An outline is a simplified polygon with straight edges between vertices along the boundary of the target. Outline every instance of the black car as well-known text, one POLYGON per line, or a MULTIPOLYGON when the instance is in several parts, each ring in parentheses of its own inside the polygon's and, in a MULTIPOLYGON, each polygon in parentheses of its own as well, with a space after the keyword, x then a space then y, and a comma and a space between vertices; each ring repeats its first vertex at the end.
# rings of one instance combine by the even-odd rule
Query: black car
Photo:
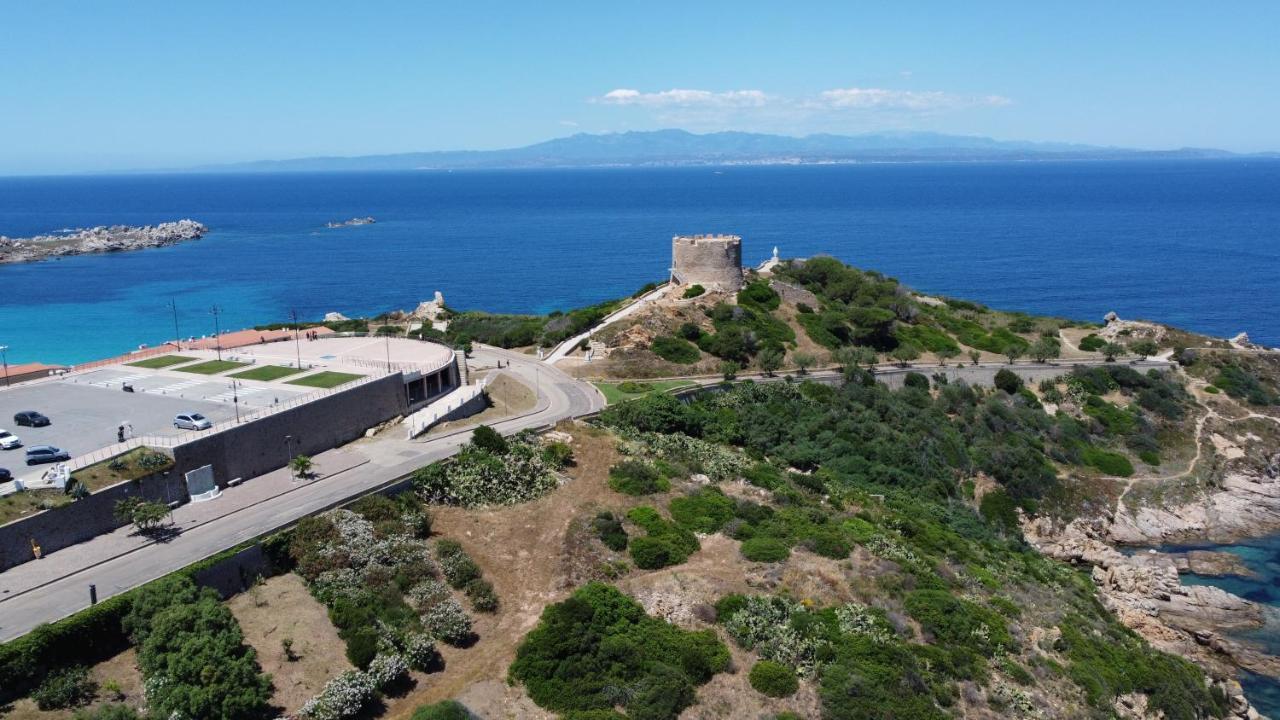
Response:
POLYGON ((26 452, 26 465, 32 465, 56 462, 64 462, 70 460, 71 456, 67 451, 53 446, 43 445, 29 448, 26 452))
POLYGON ((0 482, 7 482, 12 480, 13 478, 11 471, 5 468, 0 468, 0 482))
POLYGON ((49 418, 41 413, 36 411, 22 411, 14 414, 14 425, 35 427, 48 426, 51 422, 49 418))

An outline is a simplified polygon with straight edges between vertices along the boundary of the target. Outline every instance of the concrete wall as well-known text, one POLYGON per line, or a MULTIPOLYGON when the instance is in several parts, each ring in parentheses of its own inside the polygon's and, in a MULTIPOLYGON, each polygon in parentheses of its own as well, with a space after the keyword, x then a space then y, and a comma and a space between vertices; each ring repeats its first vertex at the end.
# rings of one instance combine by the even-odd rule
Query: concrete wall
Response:
POLYGON ((114 517, 114 508, 117 501, 129 497, 140 497, 147 500, 167 503, 175 501, 185 503, 188 499, 181 473, 171 470, 134 481, 128 481, 96 492, 89 496, 66 505, 13 521, 0 527, 0 571, 33 559, 31 541, 33 537, 45 554, 82 542, 125 525, 114 517))
POLYGON ((315 455, 361 437, 367 429, 406 413, 408 408, 402 374, 396 373, 227 430, 204 436, 173 449, 177 471, 186 472, 207 464, 213 465, 215 482, 224 487, 235 478, 248 479, 285 466, 291 455, 315 455), (293 439, 286 445, 286 436, 293 439))
POLYGON ((741 239, 736 236, 675 236, 672 242, 672 279, 676 284, 687 285, 699 284, 710 290, 737 291, 743 286, 743 278, 741 256, 741 239))

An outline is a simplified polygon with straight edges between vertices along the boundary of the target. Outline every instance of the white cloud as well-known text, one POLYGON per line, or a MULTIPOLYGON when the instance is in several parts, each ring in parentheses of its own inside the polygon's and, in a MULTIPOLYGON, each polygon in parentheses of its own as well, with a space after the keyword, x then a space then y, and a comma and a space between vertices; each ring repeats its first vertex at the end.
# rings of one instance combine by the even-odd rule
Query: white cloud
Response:
POLYGON ((1010 99, 997 95, 965 95, 941 91, 924 91, 850 87, 825 90, 813 96, 791 97, 768 94, 759 90, 734 90, 721 92, 693 89, 675 89, 653 92, 645 92, 628 88, 616 88, 590 101, 599 104, 648 108, 660 111, 679 110, 761 110, 811 113, 843 111, 872 111, 922 114, 976 107, 996 107, 1012 104, 1010 99))
POLYGON ((719 92, 689 89, 675 89, 645 93, 634 89, 620 88, 611 91, 593 101, 598 103, 614 105, 652 107, 656 108, 689 107, 738 108, 763 107, 774 99, 759 90, 738 90, 719 92))
POLYGON ((1011 104, 1012 100, 998 95, 968 96, 938 91, 917 91, 854 87, 822 91, 813 103, 818 107, 842 110, 846 109, 861 110, 890 110, 914 112, 928 112, 980 106, 1001 106, 1011 104))

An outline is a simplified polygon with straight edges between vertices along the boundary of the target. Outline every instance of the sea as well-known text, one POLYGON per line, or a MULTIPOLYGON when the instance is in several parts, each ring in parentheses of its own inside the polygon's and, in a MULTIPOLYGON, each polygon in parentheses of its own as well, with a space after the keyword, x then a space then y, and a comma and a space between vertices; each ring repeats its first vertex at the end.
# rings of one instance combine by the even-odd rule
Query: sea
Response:
MULTIPOLYGON (((541 314, 627 295, 668 273, 671 235, 698 233, 740 234, 746 264, 760 263, 777 248, 782 258, 829 254, 853 265, 883 272, 922 292, 975 300, 997 308, 1096 321, 1112 310, 1124 318, 1152 319, 1220 337, 1246 331, 1254 341, 1280 346, 1280 160, 1201 160, 1195 161, 848 164, 836 165, 508 171, 254 174, 151 174, 0 178, 0 235, 23 237, 94 225, 139 225, 191 218, 211 228, 203 239, 166 248, 0 266, 0 338, 9 362, 79 363, 174 338, 212 334, 217 321, 223 330, 287 321, 291 311, 313 321, 334 310, 352 317, 414 307, 439 289, 453 308, 541 314), (325 224, 367 215, 377 223, 329 230, 325 224)), ((1275 607, 1280 606, 1280 537, 1223 548, 1240 554, 1261 573, 1256 580, 1187 578, 1221 585, 1275 607)), ((1280 718, 1280 683, 1246 675, 1246 691, 1262 711, 1280 718)), ((1280 652, 1280 630, 1270 626, 1253 637, 1280 652)))
POLYGON ((291 310, 314 321, 333 310, 352 317, 414 307, 440 290, 451 307, 540 314, 622 296, 667 275, 673 234, 730 233, 742 236, 744 262, 759 264, 777 247, 784 258, 825 254, 893 276, 920 291, 976 300, 995 307, 1098 321, 1111 310, 1126 318, 1149 318, 1224 337, 1246 330, 1255 341, 1280 345, 1280 161, 1198 161, 977 163, 313 174, 180 174, 0 178, 0 235, 24 237, 78 227, 151 224, 191 217, 211 228, 203 239, 166 248, 0 266, 0 341, 10 362, 78 363, 170 339, 213 334, 216 319, 223 330, 286 321, 291 310), (327 230, 326 223, 373 216, 376 224, 327 230))

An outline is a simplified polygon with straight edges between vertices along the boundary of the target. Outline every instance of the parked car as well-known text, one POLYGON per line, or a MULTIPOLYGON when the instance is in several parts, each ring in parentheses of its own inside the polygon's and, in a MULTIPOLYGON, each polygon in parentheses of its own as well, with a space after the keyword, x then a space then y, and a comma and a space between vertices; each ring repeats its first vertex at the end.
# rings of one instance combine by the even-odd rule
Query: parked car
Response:
POLYGON ((183 413, 176 416, 173 425, 178 428, 192 430, 203 430, 211 428, 212 424, 206 417, 199 413, 183 413))
POLYGON ((34 465, 48 463, 69 461, 71 457, 69 453, 63 449, 52 446, 44 445, 30 447, 26 452, 26 461, 27 465, 34 465))
POLYGON ((17 448, 22 446, 22 442, 18 436, 14 435, 6 430, 0 428, 0 449, 9 450, 17 448))
POLYGON ((51 425, 51 420, 40 412, 28 410, 19 412, 14 415, 14 423, 19 426, 41 427, 51 425))
POLYGON ((10 482, 13 478, 11 471, 5 468, 0 468, 0 482, 10 482))

